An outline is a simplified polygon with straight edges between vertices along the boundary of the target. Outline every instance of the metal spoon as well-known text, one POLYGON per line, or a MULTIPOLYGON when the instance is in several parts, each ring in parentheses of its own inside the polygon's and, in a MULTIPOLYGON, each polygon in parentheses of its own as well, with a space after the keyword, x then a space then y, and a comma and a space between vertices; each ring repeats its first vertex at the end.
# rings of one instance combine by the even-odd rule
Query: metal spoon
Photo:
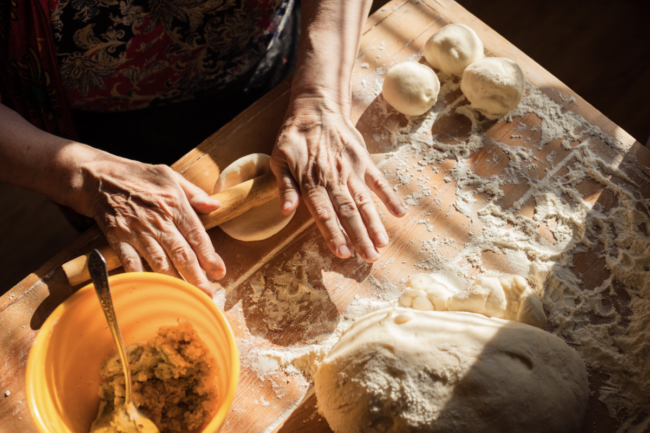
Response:
POLYGON ((125 406, 124 408, 130 419, 135 425, 138 432, 147 433, 159 433, 159 430, 154 423, 150 420, 136 408, 133 402, 132 395, 131 370, 121 332, 115 315, 113 303, 109 287, 106 261, 99 251, 95 248, 90 255, 88 262, 89 271, 94 284, 95 290, 106 318, 119 354, 125 378, 125 406))

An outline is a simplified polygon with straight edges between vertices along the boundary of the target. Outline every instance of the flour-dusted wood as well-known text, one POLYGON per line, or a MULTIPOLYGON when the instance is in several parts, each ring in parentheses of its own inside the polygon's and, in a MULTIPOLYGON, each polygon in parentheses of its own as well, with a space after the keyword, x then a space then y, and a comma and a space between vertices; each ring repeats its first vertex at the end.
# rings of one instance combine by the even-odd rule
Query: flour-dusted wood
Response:
MULTIPOLYGON (((208 232, 216 249, 224 258, 229 273, 220 284, 225 290, 224 310, 242 344, 251 339, 251 331, 266 330, 264 319, 250 300, 254 290, 249 283, 261 277, 274 278, 296 254, 312 252, 329 260, 327 270, 305 269, 314 290, 327 295, 316 312, 306 307, 303 312, 308 319, 317 314, 333 320, 353 302, 355 295, 370 296, 378 291, 377 284, 387 281, 399 281, 424 270, 414 265, 422 262, 418 240, 432 237, 425 224, 416 224, 415 220, 426 219, 436 233, 455 242, 440 248, 440 254, 454 255, 454 245, 471 241, 469 218, 456 212, 453 207, 456 198, 454 182, 446 182, 447 170, 455 168, 455 160, 444 160, 439 165, 439 173, 428 173, 427 185, 440 194, 420 199, 405 221, 394 218, 379 204, 392 243, 382 251, 382 258, 372 266, 355 260, 342 261, 331 256, 303 205, 282 233, 267 240, 248 244, 230 239, 217 228, 208 232)), ((390 63, 408 60, 422 61, 421 54, 426 40, 437 30, 450 23, 462 23, 474 29, 483 42, 489 55, 509 58, 521 66, 527 79, 560 105, 580 115, 620 142, 618 149, 596 141, 593 146, 601 156, 627 173, 636 184, 635 192, 650 199, 647 177, 650 172, 650 152, 531 59, 453 1, 441 0, 408 1, 398 0, 387 4, 369 19, 361 42, 360 56, 353 73, 353 98, 352 117, 372 153, 390 152, 391 145, 381 137, 385 128, 406 123, 404 117, 383 111, 375 85, 382 85, 378 68, 388 69, 390 63)), ((0 299, 0 328, 3 332, 1 354, 4 361, 0 374, 0 383, 12 394, 0 400, 0 430, 34 432, 25 404, 24 383, 25 362, 34 336, 46 316, 75 290, 65 280, 60 265, 102 243, 100 232, 95 227, 11 290, 0 299)), ((245 154, 259 152, 269 154, 289 101, 290 83, 284 82, 176 163, 174 168, 209 193, 223 168, 245 154)), ((232 411, 223 432, 262 432, 279 419, 275 432, 328 432, 328 425, 316 412, 314 396, 299 405, 309 383, 297 376, 284 376, 286 393, 278 399, 269 381, 261 382, 254 370, 244 367, 232 411)), ((491 138, 514 147, 523 146, 526 138, 539 142, 542 133, 530 127, 541 127, 541 120, 530 112, 512 123, 496 122, 484 132, 486 144, 470 156, 471 170, 483 176, 502 175, 510 162, 501 149, 487 140, 491 138), (516 130, 518 121, 529 129, 524 135, 516 130), (492 161, 497 153, 502 156, 496 164, 492 161)), ((592 290, 610 275, 598 250, 580 253, 574 257, 572 273, 583 275, 583 290, 592 290)), ((559 141, 553 141, 541 150, 532 150, 540 160, 538 171, 542 178, 547 170, 558 167, 557 176, 567 173, 570 151, 564 149, 559 141)), ((309 331, 309 319, 266 333, 266 347, 300 345, 309 331)), ((618 426, 595 396, 591 396, 583 432, 615 432, 618 426)), ((441 140, 467 135, 472 127, 467 117, 451 114, 440 119, 431 129, 441 140)), ((618 203, 615 196, 596 182, 584 182, 580 191, 587 202, 608 208, 618 203)), ((486 269, 514 273, 506 256, 496 250, 482 253, 483 265, 486 269)), ((528 185, 504 185, 505 195, 498 204, 507 210, 529 190, 528 185)), ((519 211, 519 215, 532 217, 535 209, 534 200, 528 200, 519 211)), ((409 195, 420 192, 416 182, 400 188, 400 194, 409 195)), ((589 379, 594 387, 608 378, 593 371, 589 379)), ((620 289, 611 299, 613 306, 625 301, 626 293, 620 289)), ((450 104, 461 95, 460 91, 445 96, 440 104, 450 104)), ((551 233, 540 228, 540 236, 552 241, 551 233)))

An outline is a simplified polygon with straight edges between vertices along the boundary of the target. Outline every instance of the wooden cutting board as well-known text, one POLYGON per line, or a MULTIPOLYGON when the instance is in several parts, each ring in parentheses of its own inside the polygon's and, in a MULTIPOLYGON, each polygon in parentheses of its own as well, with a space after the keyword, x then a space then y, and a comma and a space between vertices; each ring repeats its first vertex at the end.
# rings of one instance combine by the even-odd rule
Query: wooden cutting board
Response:
MULTIPOLYGON (((327 295, 317 308, 307 307, 303 319, 267 333, 262 347, 283 347, 302 344, 310 337, 308 324, 317 317, 334 320, 354 299, 355 294, 369 294, 377 289, 373 281, 384 280, 396 281, 421 271, 416 267, 418 251, 412 247, 412 240, 432 236, 425 225, 393 218, 379 205, 391 242, 377 263, 370 265, 358 260, 340 260, 329 253, 305 207, 301 205, 290 225, 276 236, 262 242, 244 243, 233 240, 217 228, 208 233, 226 263, 228 275, 220 284, 225 290, 224 309, 237 337, 244 341, 264 323, 262 311, 250 302, 251 282, 261 275, 272 278, 282 272, 285 264, 298 254, 309 252, 329 264, 325 270, 316 266, 305 271, 313 287, 327 295)), ((393 114, 382 112, 376 96, 377 72, 395 62, 411 59, 419 60, 426 38, 448 23, 463 23, 476 30, 490 54, 515 60, 522 67, 529 82, 543 90, 552 100, 583 117, 620 142, 625 151, 617 151, 597 142, 600 153, 623 168, 636 167, 641 170, 627 170, 643 196, 650 197, 645 177, 650 173, 650 152, 524 54, 453 1, 415 1, 393 0, 368 19, 362 40, 359 57, 353 73, 353 101, 352 118, 363 135, 371 153, 387 152, 391 148, 381 137, 379 129, 393 114)), ((27 356, 36 333, 50 312, 78 288, 69 287, 60 268, 61 264, 94 247, 101 239, 98 229, 92 229, 0 299, 0 328, 2 335, 0 374, 0 394, 10 389, 11 397, 0 397, 0 431, 35 432, 25 405, 24 378, 27 356)), ((176 163, 173 168, 207 192, 211 192, 221 170, 243 155, 256 152, 270 153, 289 101, 290 83, 284 82, 176 163)), ((244 367, 232 411, 222 432, 298 431, 330 432, 327 422, 317 415, 313 395, 300 404, 309 384, 304 378, 287 376, 284 396, 278 399, 269 381, 260 381, 255 372, 244 367)), ((470 240, 468 218, 452 210, 456 197, 453 183, 446 183, 444 170, 453 168, 454 160, 441 162, 439 174, 430 176, 429 184, 440 194, 421 199, 407 219, 430 209, 440 209, 430 215, 430 223, 441 236, 462 244, 470 240)), ((592 397, 584 432, 611 432, 616 430, 616 422, 608 417, 605 407, 592 397)), ((481 175, 502 173, 508 162, 506 158, 497 164, 488 165, 490 146, 484 146, 471 156, 473 170, 481 175)), ((516 123, 497 122, 484 133, 486 138, 493 137, 506 144, 516 145, 516 123)), ((582 255, 572 271, 593 273, 595 279, 607 276, 595 253, 582 255)), ((503 255, 487 253, 482 262, 487 269, 513 272, 503 255)), ((449 117, 436 127, 461 135, 467 127, 460 118, 449 117)), ((599 186, 593 183, 583 192, 586 199, 608 205, 599 186)), ((560 165, 564 154, 558 141, 538 151, 541 162, 554 150, 560 157, 553 162, 560 165)), ((517 120, 531 127, 541 122, 532 114, 517 120)), ((415 184, 400 189, 400 194, 407 195, 420 190, 415 184)), ((533 203, 527 203, 520 211, 532 216, 533 203)), ((513 203, 512 197, 505 197, 500 204, 506 208, 513 203)), ((512 195, 523 193, 511 190, 512 195)))

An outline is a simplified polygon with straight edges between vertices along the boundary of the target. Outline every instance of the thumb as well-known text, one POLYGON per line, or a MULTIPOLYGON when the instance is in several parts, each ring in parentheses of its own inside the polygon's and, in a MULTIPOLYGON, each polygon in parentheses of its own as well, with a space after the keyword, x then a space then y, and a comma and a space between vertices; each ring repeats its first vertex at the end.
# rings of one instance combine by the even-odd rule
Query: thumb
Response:
POLYGON ((197 186, 187 180, 180 174, 176 173, 180 185, 194 210, 198 213, 208 213, 216 210, 221 207, 221 201, 211 198, 207 193, 197 186))
POLYGON ((280 194, 281 211, 283 215, 288 215, 295 211, 300 201, 300 195, 298 186, 287 166, 273 166, 272 170, 276 178, 280 194))

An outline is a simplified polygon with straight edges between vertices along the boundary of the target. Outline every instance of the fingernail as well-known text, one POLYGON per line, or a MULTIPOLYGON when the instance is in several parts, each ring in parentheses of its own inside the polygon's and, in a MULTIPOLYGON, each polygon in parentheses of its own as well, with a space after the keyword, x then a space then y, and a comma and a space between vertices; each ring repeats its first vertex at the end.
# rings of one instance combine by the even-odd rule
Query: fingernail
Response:
POLYGON ((340 245, 337 250, 337 254, 338 256, 343 258, 347 258, 350 256, 350 252, 349 248, 345 245, 340 245))
POLYGON ((288 200, 284 202, 282 209, 282 211, 286 211, 287 210, 291 207, 292 203, 290 200, 288 200))
POLYGON ((388 239, 387 235, 383 233, 379 233, 377 236, 377 243, 380 245, 384 245, 388 243, 388 239))
POLYGON ((398 215, 404 215, 406 213, 406 209, 403 205, 399 205, 396 210, 398 215))
POLYGON ((215 199, 211 199, 214 204, 215 205, 221 207, 222 203, 221 201, 215 199))
POLYGON ((371 247, 367 249, 366 249, 364 253, 364 256, 366 260, 373 261, 378 259, 379 257, 379 253, 377 252, 375 248, 371 247))

